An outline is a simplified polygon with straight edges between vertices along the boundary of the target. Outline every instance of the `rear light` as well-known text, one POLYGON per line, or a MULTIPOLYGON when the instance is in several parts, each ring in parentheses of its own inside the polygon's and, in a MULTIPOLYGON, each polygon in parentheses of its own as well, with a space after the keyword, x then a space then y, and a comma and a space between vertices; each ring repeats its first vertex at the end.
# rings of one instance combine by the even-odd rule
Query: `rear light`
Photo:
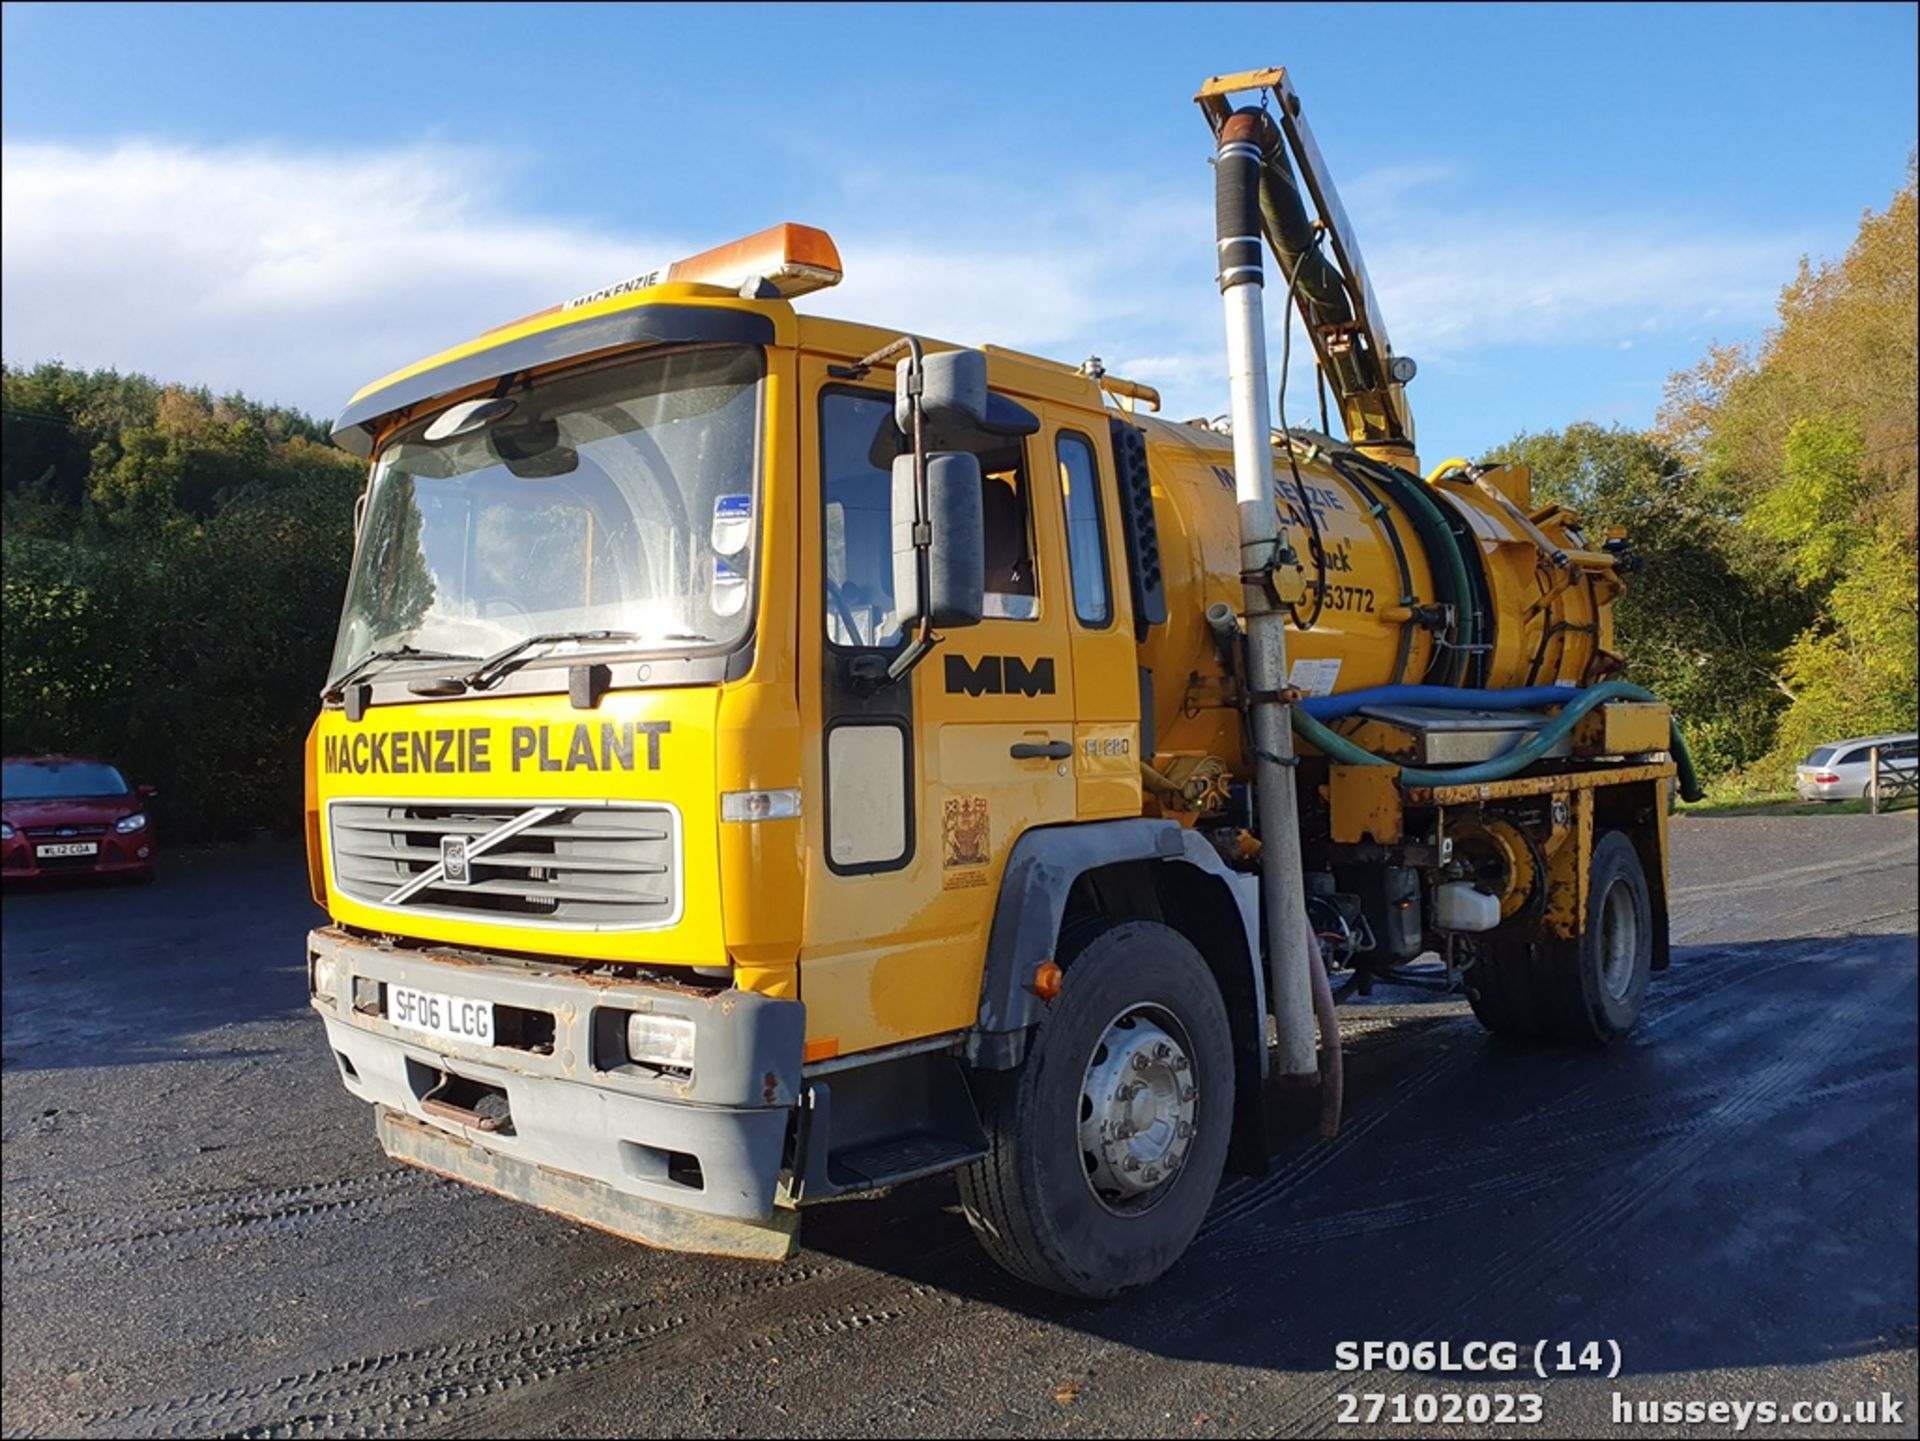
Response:
POLYGON ((1837 774, 1823 772, 1815 774, 1812 778, 1814 783, 1825 784, 1838 782, 1840 778, 1837 774))

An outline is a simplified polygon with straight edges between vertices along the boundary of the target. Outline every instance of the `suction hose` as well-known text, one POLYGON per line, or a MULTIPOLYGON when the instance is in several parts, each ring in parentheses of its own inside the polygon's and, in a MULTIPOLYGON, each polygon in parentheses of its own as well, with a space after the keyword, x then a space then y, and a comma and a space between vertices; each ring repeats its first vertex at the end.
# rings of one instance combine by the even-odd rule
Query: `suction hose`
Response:
MULTIPOLYGON (((1448 708, 1506 710, 1549 705, 1561 707, 1558 715, 1528 740, 1505 754, 1483 763, 1443 769, 1406 767, 1401 770, 1402 781, 1415 786, 1472 785, 1507 779, 1544 756, 1586 713, 1611 700, 1656 701, 1654 693, 1626 682, 1610 681, 1581 691, 1568 687, 1537 687, 1499 691, 1411 685, 1381 687, 1333 696, 1312 698, 1292 708, 1293 725, 1300 737, 1334 760, 1347 764, 1384 765, 1392 763, 1365 750, 1329 728, 1325 721, 1350 715, 1366 705, 1415 704, 1448 708)), ((1699 801, 1703 794, 1693 759, 1677 721, 1670 722, 1670 747, 1676 763, 1681 796, 1688 801, 1699 801)))

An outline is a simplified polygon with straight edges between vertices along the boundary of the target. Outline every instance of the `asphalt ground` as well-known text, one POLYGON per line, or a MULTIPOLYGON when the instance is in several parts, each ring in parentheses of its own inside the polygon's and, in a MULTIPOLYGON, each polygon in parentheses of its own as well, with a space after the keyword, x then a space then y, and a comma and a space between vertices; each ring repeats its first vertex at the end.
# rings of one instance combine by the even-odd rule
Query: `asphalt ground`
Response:
POLYGON ((1607 1055, 1515 1047, 1485 1037, 1459 1000, 1418 998, 1348 1010, 1349 1121, 1338 1139, 1293 1138, 1265 1179, 1228 1184, 1189 1257, 1157 1286, 1100 1307, 1039 1295, 1005 1277, 973 1246, 949 1179, 809 1213, 796 1260, 776 1266, 659 1254, 385 1161, 365 1107, 344 1093, 305 999, 302 933, 315 919, 298 853, 273 845, 172 855, 154 887, 6 895, 0 1030, 0 1429, 8 1435, 1682 1435, 1736 1435, 1699 1412, 1666 1425, 1616 1425, 1619 1405, 1899 1401, 1893 1424, 1749 1424, 1743 1435, 1916 1435, 1916 832, 1912 815, 1676 820, 1674 955, 1631 1042, 1607 1055), (1337 1346, 1369 1342, 1513 1342, 1527 1374, 1339 1372, 1337 1346), (1549 1358, 1619 1360, 1619 1377, 1531 1373, 1537 1342, 1549 1358))

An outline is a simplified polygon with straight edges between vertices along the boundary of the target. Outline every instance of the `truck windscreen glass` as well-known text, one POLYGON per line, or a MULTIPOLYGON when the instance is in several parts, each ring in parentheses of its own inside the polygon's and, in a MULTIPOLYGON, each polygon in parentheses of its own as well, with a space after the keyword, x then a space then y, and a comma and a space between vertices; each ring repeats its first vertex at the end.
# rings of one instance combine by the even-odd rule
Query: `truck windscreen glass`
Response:
POLYGON ((730 648, 744 638, 751 623, 763 354, 757 347, 722 346, 655 354, 515 392, 505 412, 432 440, 432 416, 398 435, 379 454, 330 672, 338 677, 373 652, 405 647, 477 658, 530 636, 586 630, 630 631, 641 638, 621 648, 669 654, 730 648))

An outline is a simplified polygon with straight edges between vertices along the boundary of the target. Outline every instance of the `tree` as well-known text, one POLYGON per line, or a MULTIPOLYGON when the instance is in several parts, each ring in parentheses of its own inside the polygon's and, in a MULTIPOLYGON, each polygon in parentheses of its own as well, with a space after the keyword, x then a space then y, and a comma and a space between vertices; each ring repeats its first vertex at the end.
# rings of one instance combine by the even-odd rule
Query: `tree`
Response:
POLYGON ((1771 568, 1800 588, 1807 616, 1782 650, 1779 670, 1792 701, 1778 719, 1775 740, 1753 778, 1777 784, 1814 744, 1862 732, 1910 729, 1915 726, 1919 606, 1915 604, 1916 496, 1916 411, 1920 411, 1916 255, 1920 242, 1914 160, 1910 157, 1906 182, 1883 212, 1864 214, 1855 242, 1837 263, 1804 262, 1781 294, 1777 322, 1753 352, 1717 348, 1702 364, 1670 381, 1659 432, 1690 453, 1707 489, 1744 522, 1745 567, 1771 568))
POLYGON ((173 834, 206 836, 298 820, 302 735, 325 673, 352 543, 352 509, 362 483, 362 463, 327 443, 323 426, 298 412, 147 379, 47 365, 4 372, 4 455, 0 455, 0 506, 4 506, 0 724, 8 754, 66 748, 108 755, 166 792, 164 822, 173 834))

